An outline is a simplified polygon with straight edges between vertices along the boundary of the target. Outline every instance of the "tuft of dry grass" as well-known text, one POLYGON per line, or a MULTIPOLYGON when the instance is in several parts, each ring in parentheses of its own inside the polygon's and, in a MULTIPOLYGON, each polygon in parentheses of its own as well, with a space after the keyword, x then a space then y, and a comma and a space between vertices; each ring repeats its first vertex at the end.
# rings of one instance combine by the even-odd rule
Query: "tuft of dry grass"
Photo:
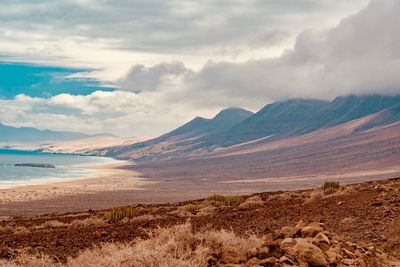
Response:
POLYGON ((332 194, 336 192, 340 189, 340 183, 332 180, 333 181, 327 181, 323 184, 321 188, 324 192, 326 194, 332 194))
POLYGON ((12 233, 14 232, 14 228, 8 225, 4 225, 6 226, 0 226, 0 234, 7 234, 12 233))
POLYGON ((228 205, 234 206, 238 206, 244 202, 245 200, 246 199, 242 196, 226 196, 215 194, 207 198, 208 201, 210 201, 222 203, 228 205))
POLYGON ((193 214, 197 214, 197 213, 203 206, 204 205, 196 204, 188 204, 183 206, 182 205, 181 210, 184 211, 186 213, 193 214))
POLYGON ((0 226, 0 235, 3 234, 25 234, 30 233, 30 230, 27 228, 23 226, 15 227, 9 226, 11 225, 8 225, 4 226, 0 226))
POLYGON ((81 227, 88 226, 101 225, 105 224, 105 220, 102 218, 97 217, 93 216, 85 219, 77 219, 73 221, 72 221, 70 225, 73 227, 81 227))
POLYGON ((68 224, 55 220, 50 220, 52 221, 47 221, 44 223, 38 226, 33 227, 39 229, 42 228, 57 228, 68 227, 68 224))
POLYGON ((261 198, 260 196, 256 195, 254 196, 252 196, 246 199, 243 203, 239 205, 239 209, 247 209, 259 207, 263 205, 264 205, 264 203, 261 198))
POLYGON ((142 214, 142 213, 138 208, 130 207, 115 207, 117 208, 113 208, 109 211, 104 214, 104 219, 110 221, 119 221, 126 218, 129 219, 131 219, 138 216, 142 214))
POLYGON ((195 232, 191 224, 187 223, 181 225, 177 225, 170 228, 163 228, 149 234, 151 238, 144 240, 140 239, 133 243, 126 244, 108 243, 102 246, 85 250, 75 258, 69 258, 66 264, 57 263, 47 256, 43 255, 31 255, 24 253, 9 261, 4 260, 0 260, 0 266, 13 266, 18 267, 23 266, 54 267, 52 266, 81 267, 90 267, 95 266, 104 267, 112 266, 165 267, 174 266, 178 267, 201 266, 207 266, 211 262, 230 262, 238 264, 249 260, 262 246, 264 242, 263 237, 258 237, 252 234, 244 237, 239 237, 230 231, 222 230, 212 230, 195 232))

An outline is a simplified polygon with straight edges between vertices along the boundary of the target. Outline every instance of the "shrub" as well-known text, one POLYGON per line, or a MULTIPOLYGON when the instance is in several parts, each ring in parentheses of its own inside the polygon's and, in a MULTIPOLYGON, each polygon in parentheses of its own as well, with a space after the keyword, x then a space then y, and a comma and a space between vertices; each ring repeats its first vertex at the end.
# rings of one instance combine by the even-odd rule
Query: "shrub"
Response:
POLYGON ((325 194, 331 194, 339 190, 340 189, 340 185, 339 182, 335 181, 326 181, 322 186, 322 190, 323 190, 325 194))
POLYGON ((14 232, 14 228, 8 225, 4 226, 0 226, 0 234, 9 234, 14 232))
POLYGON ((187 212, 185 213, 195 214, 204 206, 197 204, 198 205, 194 204, 188 204, 186 205, 185 205, 181 207, 182 211, 187 212))
POLYGON ((68 227, 68 224, 55 220, 50 220, 52 221, 47 221, 41 225, 33 228, 39 228, 37 229, 44 228, 53 228, 68 227))
POLYGON ((71 224, 72 227, 80 227, 89 226, 100 225, 105 224, 105 222, 103 218, 98 218, 100 217, 91 216, 93 217, 87 217, 89 218, 79 220, 79 219, 73 221, 71 224))
POLYGON ((110 211, 106 212, 104 216, 105 220, 112 221, 118 221, 123 219, 126 218, 130 219, 138 216, 141 215, 141 211, 139 209, 132 207, 114 207, 116 208, 112 208, 110 211))
POLYGON ((223 203, 227 205, 230 205, 237 206, 244 202, 245 200, 246 199, 242 196, 226 196, 215 194, 207 198, 207 200, 212 201, 223 203))

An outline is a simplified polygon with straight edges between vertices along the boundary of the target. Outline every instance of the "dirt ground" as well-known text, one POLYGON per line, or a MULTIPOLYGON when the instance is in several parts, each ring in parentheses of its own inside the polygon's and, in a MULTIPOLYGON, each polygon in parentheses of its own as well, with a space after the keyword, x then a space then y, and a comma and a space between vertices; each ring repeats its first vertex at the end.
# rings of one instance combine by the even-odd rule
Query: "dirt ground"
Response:
POLYGON ((270 233, 285 226, 294 226, 301 219, 310 222, 324 222, 327 230, 341 236, 346 240, 354 242, 363 242, 377 246, 392 256, 400 259, 400 177, 386 180, 344 186, 336 192, 331 194, 326 194, 320 189, 292 191, 267 192, 244 197, 254 197, 259 200, 258 203, 238 205, 202 200, 190 201, 173 204, 132 205, 141 211, 141 215, 135 218, 118 221, 104 219, 104 215, 108 210, 89 210, 85 212, 61 214, 53 214, 30 217, 0 217, 0 258, 13 258, 21 249, 34 253, 38 252, 47 254, 63 262, 69 257, 73 257, 83 250, 107 242, 129 242, 139 238, 147 238, 152 229, 180 224, 190 221, 195 229, 232 229, 236 234, 243 235, 250 232, 262 235, 270 233), (94 218, 94 222, 88 222, 94 218))

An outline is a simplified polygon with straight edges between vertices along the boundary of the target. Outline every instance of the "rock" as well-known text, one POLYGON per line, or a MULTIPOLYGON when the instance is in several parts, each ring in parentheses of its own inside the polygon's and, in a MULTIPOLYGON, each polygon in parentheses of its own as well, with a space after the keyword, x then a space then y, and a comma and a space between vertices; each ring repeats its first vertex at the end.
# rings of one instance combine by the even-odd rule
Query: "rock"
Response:
POLYGON ((279 261, 274 257, 270 257, 266 259, 265 259, 260 262, 259 261, 259 265, 266 267, 275 266, 277 265, 275 264, 279 261))
POLYGON ((328 263, 331 265, 336 266, 338 263, 341 257, 340 254, 340 248, 338 247, 332 247, 327 251, 325 251, 326 257, 327 255, 328 263))
POLYGON ((314 224, 316 223, 303 227, 301 230, 301 237, 305 238, 308 237, 312 238, 316 236, 317 234, 322 232, 323 231, 322 227, 318 224, 314 224))
POLYGON ((262 259, 270 258, 269 257, 269 248, 267 247, 262 247, 257 253, 257 258, 262 259))
POLYGON ((294 265, 294 262, 292 260, 285 256, 282 256, 279 260, 280 263, 291 265, 294 265))
POLYGON ((252 266, 250 267, 255 266, 259 266, 261 262, 258 258, 254 257, 252 258, 248 261, 246 263, 244 266, 250 266, 248 267, 252 266))
POLYGON ((327 266, 328 264, 327 260, 324 254, 321 249, 307 241, 303 239, 298 238, 297 240, 296 238, 296 244, 293 248, 293 249, 296 254, 296 258, 299 263, 301 262, 306 263, 309 265, 317 267, 321 266, 327 266))
POLYGON ((269 253, 268 251, 268 256, 271 257, 280 258, 284 253, 284 251, 280 246, 279 242, 276 242, 276 241, 268 245, 269 253))
POLYGON ((314 238, 314 240, 315 240, 317 244, 325 244, 330 245, 331 243, 329 239, 326 235, 321 232, 317 234, 314 238))
POLYGON ((20 164, 14 164, 14 166, 19 167, 29 167, 46 168, 54 168, 56 167, 52 164, 47 164, 31 163, 22 163, 20 164))
POLYGON ((284 251, 286 256, 293 260, 295 259, 296 255, 295 251, 294 250, 294 246, 297 244, 296 239, 290 238, 286 238, 281 242, 280 247, 283 251, 284 251))
POLYGON ((294 229, 292 227, 286 226, 282 228, 277 232, 277 238, 281 238, 292 237, 292 236, 294 229))
POLYGON ((307 225, 303 219, 301 219, 296 225, 293 229, 292 235, 294 235, 291 237, 300 236, 301 234, 301 229, 305 227, 306 225, 307 227, 307 225))

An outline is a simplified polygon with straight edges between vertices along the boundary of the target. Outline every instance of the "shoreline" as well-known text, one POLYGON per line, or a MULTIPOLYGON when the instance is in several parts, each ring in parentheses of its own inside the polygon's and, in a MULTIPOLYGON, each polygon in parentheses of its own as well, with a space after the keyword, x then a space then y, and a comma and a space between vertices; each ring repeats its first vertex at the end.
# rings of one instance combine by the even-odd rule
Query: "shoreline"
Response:
POLYGON ((125 190, 141 190, 146 185, 155 183, 140 176, 139 172, 122 168, 132 164, 131 162, 123 161, 107 164, 98 164, 78 167, 80 168, 92 171, 94 172, 86 176, 67 178, 45 179, 44 180, 32 181, 33 183, 22 185, 18 184, 7 186, 0 185, 0 204, 6 204, 14 202, 28 202, 40 200, 50 200, 58 197, 91 194, 114 191, 125 190))
POLYGON ((130 165, 127 161, 117 160, 111 159, 116 162, 112 163, 87 163, 76 165, 76 169, 89 172, 88 173, 79 175, 71 175, 71 177, 62 177, 38 179, 15 181, 7 183, 0 183, 0 190, 12 189, 14 188, 35 186, 44 185, 53 183, 66 182, 71 182, 75 180, 90 179, 98 175, 98 167, 105 166, 110 166, 111 169, 115 165, 116 168, 125 166, 130 165))

